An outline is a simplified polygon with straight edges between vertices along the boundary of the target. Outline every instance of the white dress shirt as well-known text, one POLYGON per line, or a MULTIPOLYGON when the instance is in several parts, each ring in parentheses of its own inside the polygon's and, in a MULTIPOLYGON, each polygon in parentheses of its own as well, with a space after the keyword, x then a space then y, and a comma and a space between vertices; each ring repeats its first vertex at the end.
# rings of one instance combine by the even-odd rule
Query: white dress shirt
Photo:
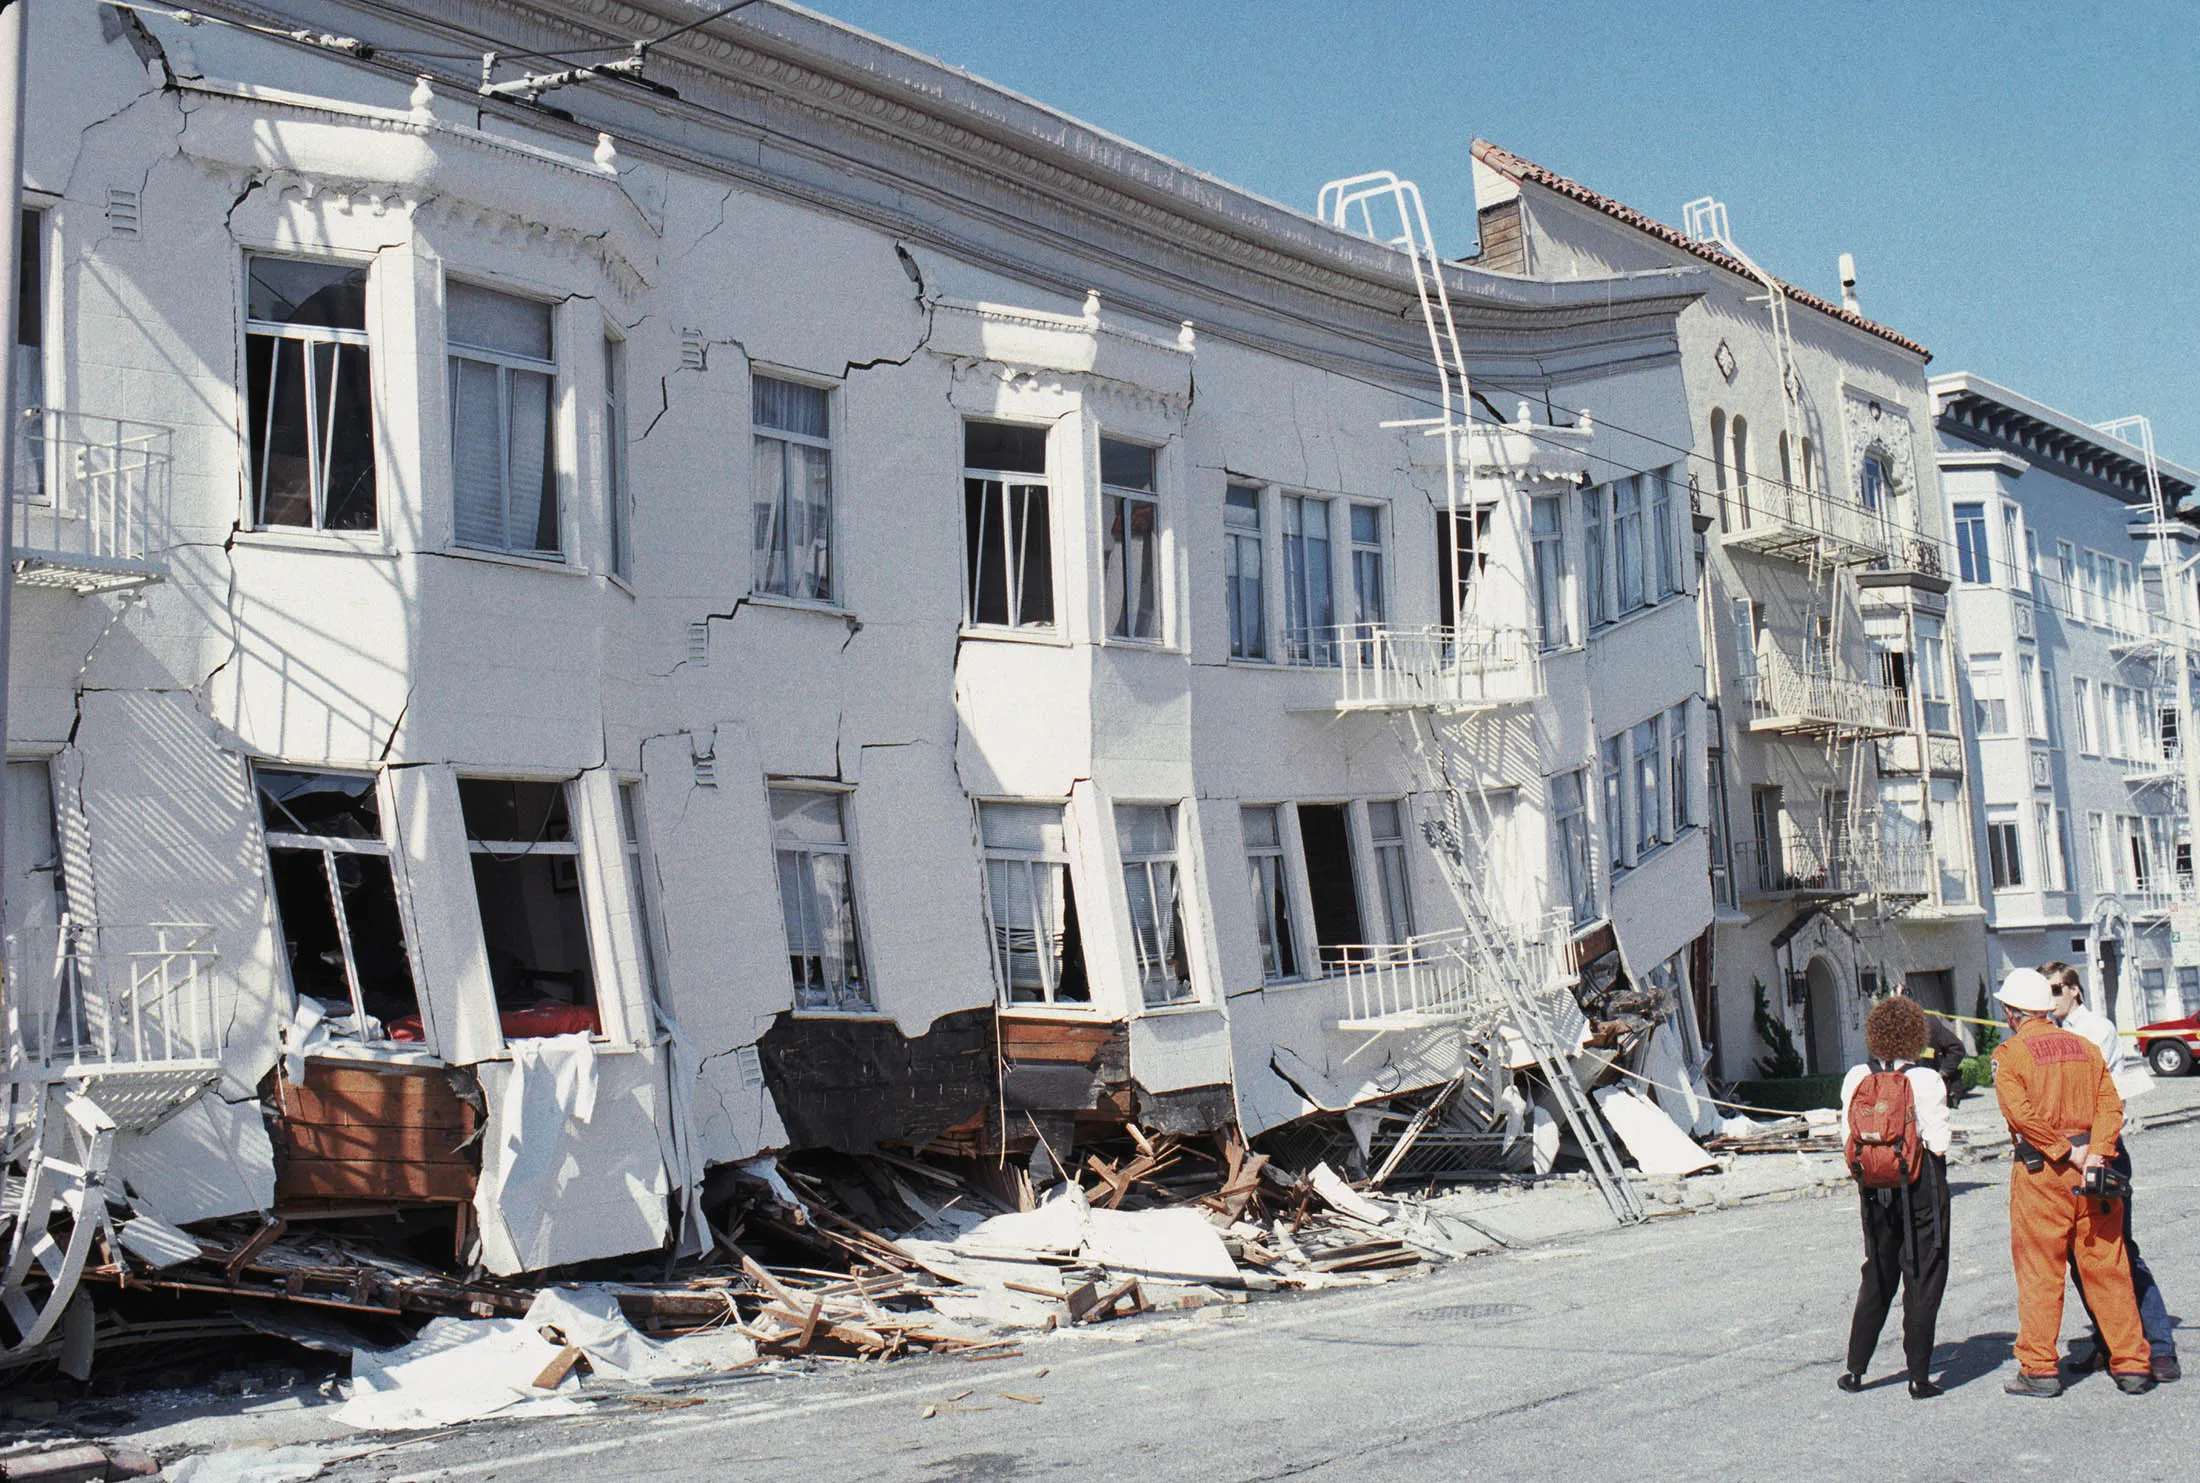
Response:
POLYGON ((2121 1096, 2127 1101, 2152 1089, 2153 1078, 2127 1048, 2113 1021, 2079 1003, 2060 1021, 2063 1028, 2090 1041, 2100 1050, 2109 1073, 2121 1096))
MULTIPOLYGON (((1897 1061, 1892 1066, 1902 1071, 1911 1083, 1917 1123, 1924 1146, 1933 1153, 1945 1155, 1950 1147, 1950 1116, 1944 1083, 1936 1072, 1908 1061, 1897 1061)), ((1848 1109, 1858 1088, 1873 1068, 1867 1063, 1854 1066, 1846 1073, 1840 1094, 1839 1135, 1845 1148, 1849 1133, 1848 1109)))

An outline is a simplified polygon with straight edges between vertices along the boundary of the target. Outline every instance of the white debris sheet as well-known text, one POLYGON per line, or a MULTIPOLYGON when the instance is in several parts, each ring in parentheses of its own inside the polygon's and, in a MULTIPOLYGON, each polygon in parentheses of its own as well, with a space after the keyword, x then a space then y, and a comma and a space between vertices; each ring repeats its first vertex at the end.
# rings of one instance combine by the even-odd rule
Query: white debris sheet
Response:
POLYGON ((319 1476, 329 1464, 347 1460, 359 1454, 355 1450, 321 1445, 247 1446, 194 1455, 169 1464, 160 1475, 168 1483, 300 1483, 319 1476))
POLYGON ((1623 1087, 1608 1087, 1593 1093, 1597 1107, 1645 1175, 1683 1175, 1715 1167, 1715 1161, 1658 1106, 1623 1087))
POLYGON ((358 1428, 395 1430, 434 1427, 490 1416, 574 1415, 584 1409, 574 1397, 581 1385, 573 1373, 564 1374, 553 1389, 535 1385, 568 1345, 580 1349, 594 1376, 640 1384, 698 1373, 703 1356, 677 1354, 638 1333, 626 1321, 611 1290, 549 1288, 537 1294, 525 1318, 477 1320, 440 1317, 430 1322, 412 1343, 391 1351, 354 1349, 352 1387, 337 1419, 358 1428), (564 1337, 564 1346, 543 1335, 546 1327, 564 1337))

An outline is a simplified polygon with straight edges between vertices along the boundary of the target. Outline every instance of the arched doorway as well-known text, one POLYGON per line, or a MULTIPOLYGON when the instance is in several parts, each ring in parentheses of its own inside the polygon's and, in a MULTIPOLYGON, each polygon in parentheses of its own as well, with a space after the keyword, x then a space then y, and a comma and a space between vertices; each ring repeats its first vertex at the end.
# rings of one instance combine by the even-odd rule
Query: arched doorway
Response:
POLYGON ((1844 1070, 1840 1028, 1840 977, 1830 958, 1821 955, 1810 958, 1806 972, 1806 1062, 1809 1073, 1815 1075, 1833 1075, 1844 1070))

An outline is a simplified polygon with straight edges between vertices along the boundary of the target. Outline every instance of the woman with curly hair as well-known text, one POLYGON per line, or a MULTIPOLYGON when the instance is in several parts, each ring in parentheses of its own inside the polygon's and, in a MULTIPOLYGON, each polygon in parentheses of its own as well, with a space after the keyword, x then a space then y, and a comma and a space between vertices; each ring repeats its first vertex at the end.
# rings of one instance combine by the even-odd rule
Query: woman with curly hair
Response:
POLYGON ((1850 1068, 1841 1090, 1841 1136, 1847 1145, 1850 1105, 1867 1077, 1877 1072, 1899 1072, 1909 1084, 1923 1156, 1918 1178, 1906 1187, 1860 1189, 1865 1256, 1840 1390, 1858 1392, 1899 1284, 1903 1298, 1903 1329, 1909 1393, 1914 1399, 1928 1399, 1943 1392, 1929 1377, 1937 1316, 1947 1276, 1950 1205, 1945 1159, 1951 1136, 1946 1091, 1940 1076, 1918 1063, 1929 1041, 1926 1013, 1910 998, 1897 995, 1879 1000, 1866 1020, 1866 1047, 1871 1061, 1850 1068))

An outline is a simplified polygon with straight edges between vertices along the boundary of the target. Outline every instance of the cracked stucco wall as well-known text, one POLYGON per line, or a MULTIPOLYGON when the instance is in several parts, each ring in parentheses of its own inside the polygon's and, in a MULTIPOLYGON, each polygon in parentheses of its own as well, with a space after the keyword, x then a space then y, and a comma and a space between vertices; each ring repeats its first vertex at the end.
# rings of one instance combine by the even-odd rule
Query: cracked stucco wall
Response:
MULTIPOLYGON (((54 211, 58 332, 70 348, 55 396, 178 429, 172 575, 138 600, 21 596, 13 744, 56 753, 103 920, 213 919, 234 987, 231 1100, 266 1072, 288 1013, 249 794, 247 759, 386 770, 385 795, 426 1023, 439 1053, 482 1069, 497 1147, 505 1071, 456 798, 460 772, 579 778, 587 903, 610 1040, 600 1110, 557 1168, 575 1235, 557 1261, 635 1249, 662 1238, 660 1130, 679 1107, 700 1161, 739 1159, 786 1137, 746 1048, 790 1005, 764 780, 814 778, 847 785, 865 947, 881 1013, 914 1036, 941 1014, 993 1002, 973 799, 1066 799, 1097 1013, 1132 1020, 1132 1073, 1154 1093, 1234 1081, 1249 1130, 1309 1109, 1269 1067, 1279 1047, 1327 1076, 1445 1075, 1445 1049, 1402 1036, 1353 1061, 1332 984, 1261 985, 1238 804, 1400 797, 1417 786, 1410 754, 1384 721, 1335 717, 1336 674, 1228 664, 1218 570, 1223 488, 1235 479, 1387 507, 1392 619, 1435 622, 1437 473, 1384 421, 1426 410, 1395 390, 1172 325, 1134 323, 822 210, 622 155, 615 177, 560 141, 336 61, 231 32, 146 22, 160 49, 150 66, 89 7, 42 6, 36 46, 68 63, 35 72, 33 176, 54 211), (370 262, 381 530, 370 537, 275 535, 247 528, 238 425, 242 253, 339 253, 370 262), (496 283, 555 304, 565 564, 488 559, 453 546, 441 301, 446 273, 496 283), (1060 641, 1001 642, 962 635, 961 418, 1026 420, 1049 427, 1060 641), (750 596, 749 397, 757 369, 833 385, 837 609, 750 596), (1198 1006, 1140 1014, 1111 809, 1115 802, 1178 802, 1198 1006), (1156 646, 1104 644, 1098 445, 1103 431, 1160 448, 1167 633, 1156 646), (626 338, 635 560, 631 585, 607 575, 600 337, 626 338), (649 848, 642 866, 662 924, 667 1038, 645 998, 613 788, 642 784, 649 848), (121 184, 142 192, 137 236, 106 229, 104 193, 121 184), (325 107, 235 96, 238 80, 322 96, 325 107), (1092 365, 1051 362, 1036 342, 1097 346, 1092 365)), ((1591 695, 1571 695, 1524 744, 1529 778, 1698 683, 1605 665, 1591 695)), ((1653 427, 1677 400, 1677 373, 1652 365, 1597 391, 1616 424, 1653 427)), ((199 1214, 264 1204, 251 1166, 174 1198, 199 1214)), ((1412 850, 1419 927, 1456 921, 1432 862, 1412 850)), ((259 1136, 249 1109, 171 1135, 202 1150, 259 1136)), ((1541 808, 1529 800, 1516 848, 1542 859, 1541 808)), ((492 1219, 484 1231, 492 1266, 518 1260, 492 1219)))

